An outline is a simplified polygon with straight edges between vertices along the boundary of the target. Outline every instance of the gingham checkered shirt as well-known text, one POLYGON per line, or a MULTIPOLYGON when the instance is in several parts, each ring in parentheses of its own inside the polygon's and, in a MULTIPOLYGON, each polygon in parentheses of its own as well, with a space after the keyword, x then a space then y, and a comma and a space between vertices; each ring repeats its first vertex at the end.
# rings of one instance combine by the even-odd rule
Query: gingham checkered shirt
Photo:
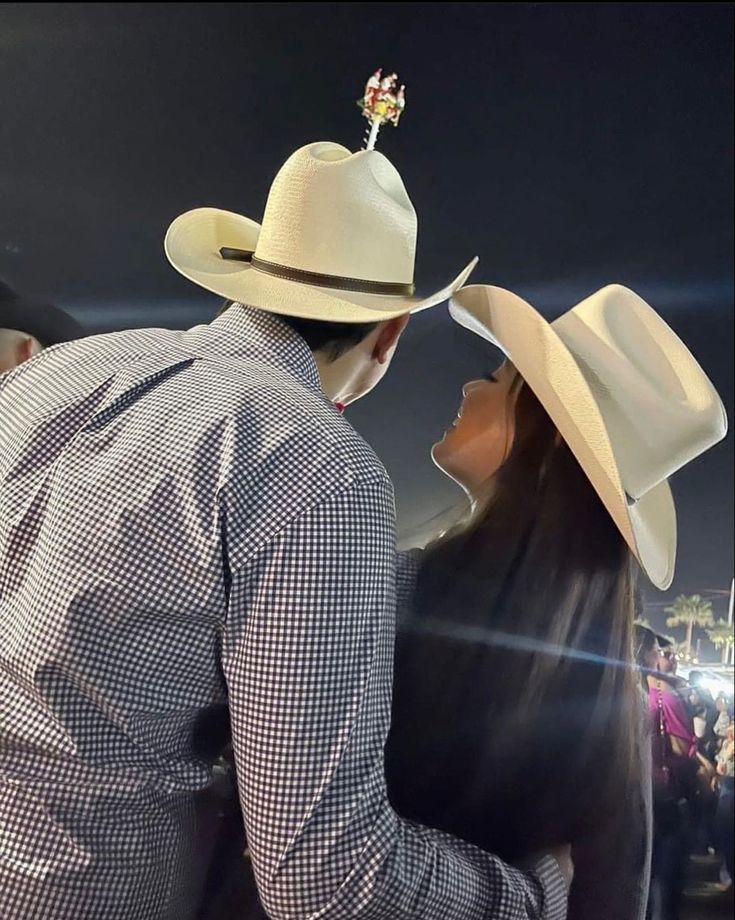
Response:
POLYGON ((191 806, 193 794, 210 782, 211 767, 195 753, 195 726, 209 708, 228 701, 243 816, 258 886, 266 910, 272 918, 442 918, 446 920, 563 919, 567 900, 557 863, 548 857, 523 873, 468 845, 400 819, 387 803, 382 753, 389 723, 395 599, 394 503, 390 480, 376 456, 322 393, 314 359, 304 342, 278 319, 249 308, 235 307, 213 322, 184 332, 151 329, 110 334, 56 346, 0 379, 0 916, 13 920, 181 920, 194 912, 191 806))

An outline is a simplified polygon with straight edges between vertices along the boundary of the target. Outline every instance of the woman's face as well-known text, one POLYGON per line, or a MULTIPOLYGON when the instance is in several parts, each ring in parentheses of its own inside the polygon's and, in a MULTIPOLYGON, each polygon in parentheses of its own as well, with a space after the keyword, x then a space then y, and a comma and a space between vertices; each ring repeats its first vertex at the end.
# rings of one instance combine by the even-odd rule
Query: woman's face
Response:
POLYGON ((645 655, 644 662, 646 668, 651 671, 659 670, 659 666, 661 658, 661 650, 657 642, 655 642, 645 655))
POLYGON ((469 493, 473 494, 498 471, 509 455, 515 434, 515 403, 519 387, 515 385, 518 371, 506 360, 494 373, 467 383, 463 388, 463 399, 457 417, 440 442, 432 447, 432 456, 435 464, 469 493))
POLYGON ((678 666, 676 655, 673 649, 669 648, 660 649, 660 657, 658 669, 663 673, 670 674, 676 674, 678 666))

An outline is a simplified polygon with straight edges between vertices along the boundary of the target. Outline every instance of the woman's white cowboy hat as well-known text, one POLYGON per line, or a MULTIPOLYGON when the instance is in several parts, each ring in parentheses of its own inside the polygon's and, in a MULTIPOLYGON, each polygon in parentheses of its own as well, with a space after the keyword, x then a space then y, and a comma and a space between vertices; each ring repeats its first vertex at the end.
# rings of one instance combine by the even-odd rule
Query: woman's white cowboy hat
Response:
POLYGON ((449 313, 460 324, 493 343, 505 353, 542 404, 580 464, 646 574, 657 588, 666 589, 673 579, 676 551, 676 515, 668 477, 726 436, 727 420, 719 395, 689 350, 657 313, 637 293, 615 283, 597 291, 550 324, 521 297, 497 287, 478 285, 466 287, 453 297, 449 313))
POLYGON ((165 237, 165 251, 172 265, 188 279, 221 297, 289 316, 334 322, 374 322, 421 310, 444 301, 465 282, 477 260, 473 260, 451 284, 427 297, 414 296, 414 263, 418 220, 398 171, 383 154, 373 150, 354 153, 332 142, 319 142, 298 149, 282 167, 271 186, 262 225, 249 218, 214 208, 198 208, 175 218, 165 237))

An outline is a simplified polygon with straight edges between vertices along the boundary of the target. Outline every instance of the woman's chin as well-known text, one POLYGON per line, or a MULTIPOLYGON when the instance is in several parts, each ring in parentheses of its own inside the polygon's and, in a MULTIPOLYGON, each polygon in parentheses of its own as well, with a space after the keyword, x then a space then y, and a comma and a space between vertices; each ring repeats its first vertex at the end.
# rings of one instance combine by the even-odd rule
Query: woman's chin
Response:
POLYGON ((432 446, 431 453, 431 457, 434 464, 445 476, 454 482, 469 495, 471 496, 471 485, 467 482, 468 478, 466 472, 463 468, 461 463, 457 463, 457 458, 455 453, 446 443, 446 438, 432 446))
POLYGON ((443 444, 443 440, 433 444, 430 451, 430 455, 433 462, 437 467, 443 471, 443 467, 441 465, 441 460, 443 444))
POLYGON ((434 464, 443 474, 451 478, 455 478, 452 471, 453 466, 451 460, 451 451, 447 448, 446 437, 434 444, 431 449, 431 457, 434 464))

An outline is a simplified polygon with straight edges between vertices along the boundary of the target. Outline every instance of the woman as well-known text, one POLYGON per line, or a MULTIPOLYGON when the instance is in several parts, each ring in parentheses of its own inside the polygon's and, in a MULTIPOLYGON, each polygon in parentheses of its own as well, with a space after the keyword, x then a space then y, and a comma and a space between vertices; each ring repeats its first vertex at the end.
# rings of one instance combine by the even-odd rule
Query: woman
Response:
POLYGON ((661 634, 656 634, 656 639, 660 649, 659 662, 659 671, 666 676, 668 683, 682 693, 683 698, 688 698, 689 692, 689 684, 687 680, 678 675, 678 656, 675 647, 674 640, 661 634))
POLYGON ((670 582, 673 562, 670 497, 661 469, 677 468, 633 441, 642 414, 654 428, 659 396, 674 385, 654 349, 676 348, 711 400, 706 415, 693 408, 699 427, 681 417, 679 436, 689 442, 688 460, 724 434, 721 404, 702 371, 660 318, 633 293, 616 285, 602 290, 551 325, 519 297, 496 288, 476 286, 463 289, 452 304, 453 318, 503 349, 510 359, 496 372, 466 385, 458 419, 433 451, 435 463, 465 489, 472 504, 467 521, 426 549, 419 558, 413 598, 402 619, 395 664, 394 721, 387 749, 389 795, 398 812, 463 837, 514 862, 549 847, 570 841, 576 870, 568 916, 577 920, 638 920, 645 912, 647 877, 646 771, 640 733, 642 701, 631 657, 636 558, 661 586, 670 582), (661 376, 661 385, 649 406, 633 405, 638 378, 661 376), (652 366, 642 369, 640 354, 648 334, 652 366))

